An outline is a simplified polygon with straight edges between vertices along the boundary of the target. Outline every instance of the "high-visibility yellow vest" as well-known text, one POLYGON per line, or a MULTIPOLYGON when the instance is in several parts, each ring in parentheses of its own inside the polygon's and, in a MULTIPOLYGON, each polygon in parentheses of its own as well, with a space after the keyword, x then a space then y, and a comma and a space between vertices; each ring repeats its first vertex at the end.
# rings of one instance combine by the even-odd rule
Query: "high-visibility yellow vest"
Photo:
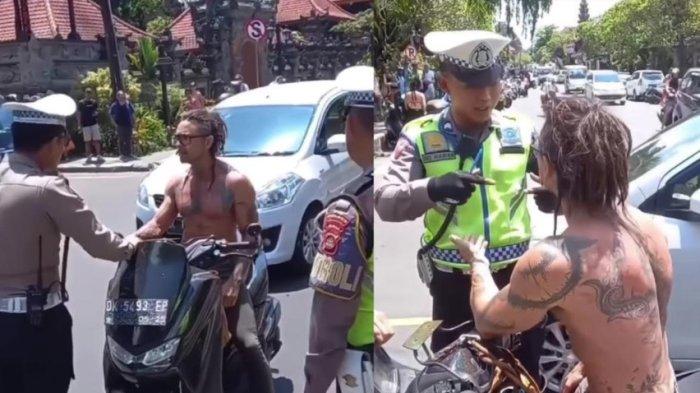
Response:
MULTIPOLYGON (((465 204, 458 206, 453 219, 435 246, 428 250, 428 254, 435 264, 443 268, 469 270, 469 265, 462 259, 449 236, 483 235, 489 243, 487 254, 493 270, 497 270, 515 261, 527 250, 531 236, 530 218, 527 207, 526 188, 526 173, 533 129, 532 125, 524 119, 504 116, 494 112, 490 135, 483 141, 480 152, 473 158, 467 157, 460 169, 459 165, 460 157, 455 152, 456 146, 448 141, 448 133, 452 127, 447 108, 442 114, 423 117, 408 123, 403 131, 415 144, 427 177, 435 177, 454 171, 470 171, 477 168, 481 170, 483 176, 495 180, 496 185, 479 185, 465 204)), ((423 244, 430 242, 444 222, 448 209, 447 205, 439 204, 435 208, 429 209, 424 216, 425 231, 422 240, 423 244)))

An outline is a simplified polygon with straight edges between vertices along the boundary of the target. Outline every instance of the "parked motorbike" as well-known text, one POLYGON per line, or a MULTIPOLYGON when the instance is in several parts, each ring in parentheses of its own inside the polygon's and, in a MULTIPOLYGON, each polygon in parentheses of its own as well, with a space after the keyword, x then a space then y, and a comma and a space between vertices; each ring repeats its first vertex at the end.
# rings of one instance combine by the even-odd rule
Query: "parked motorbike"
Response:
POLYGON ((229 243, 224 241, 206 240, 201 253, 189 260, 183 246, 170 240, 158 240, 141 243, 131 261, 121 261, 114 276, 109 283, 105 313, 106 339, 103 362, 106 392, 168 392, 179 393, 222 392, 249 392, 248 377, 244 370, 240 354, 230 341, 222 347, 222 329, 227 325, 221 307, 221 282, 232 273, 236 263, 255 260, 251 276, 247 283, 254 307, 260 342, 269 361, 281 348, 279 325, 281 310, 279 302, 268 295, 268 282, 266 260, 260 249, 260 225, 251 225, 247 232, 254 241, 229 243))
POLYGON ((642 100, 648 103, 653 104, 658 104, 661 102, 663 94, 663 88, 658 86, 650 86, 642 95, 642 100))
MULTIPOLYGON (((426 344, 427 339, 440 327, 441 321, 429 321, 420 326, 406 341, 402 346, 412 351, 416 360, 424 368, 417 369, 402 364, 392 359, 382 347, 375 348, 374 381, 374 393, 484 393, 488 392, 509 393, 537 393, 542 392, 536 382, 512 354, 511 350, 517 346, 511 336, 499 345, 483 343, 477 334, 471 333, 462 335, 454 342, 433 356, 426 344), (419 353, 421 349, 425 353, 423 361, 419 353)), ((700 392, 700 368, 688 371, 676 373, 679 392, 700 392)), ((466 323, 446 330, 460 329, 466 325, 473 328, 473 322, 466 323)))
POLYGON ((379 348, 375 351, 374 393, 449 393, 470 392, 475 393, 498 392, 516 392, 518 388, 527 393, 540 393, 536 382, 513 355, 510 349, 512 341, 506 340, 505 345, 485 344, 476 333, 463 334, 455 342, 433 355, 425 342, 438 329, 450 331, 467 327, 474 328, 471 321, 448 329, 440 327, 442 321, 429 321, 420 326, 406 341, 402 346, 412 351, 417 362, 422 365, 422 369, 414 369, 393 361, 383 349, 379 348))

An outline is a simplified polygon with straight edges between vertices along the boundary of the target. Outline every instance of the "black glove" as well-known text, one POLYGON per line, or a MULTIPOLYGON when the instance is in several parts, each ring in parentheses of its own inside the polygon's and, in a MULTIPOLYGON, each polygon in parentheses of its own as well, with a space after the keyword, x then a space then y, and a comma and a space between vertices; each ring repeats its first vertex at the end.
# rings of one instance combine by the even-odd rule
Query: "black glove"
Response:
POLYGON ((527 193, 533 195, 536 204, 541 212, 548 213, 554 213, 556 209, 557 205, 557 199, 556 195, 552 192, 543 187, 538 187, 531 190, 528 190, 527 193))
POLYGON ((434 202, 442 202, 455 205, 460 205, 465 203, 475 190, 475 184, 487 184, 486 180, 478 174, 473 174, 465 172, 451 172, 441 176, 432 178, 428 182, 427 189, 429 198, 434 202))

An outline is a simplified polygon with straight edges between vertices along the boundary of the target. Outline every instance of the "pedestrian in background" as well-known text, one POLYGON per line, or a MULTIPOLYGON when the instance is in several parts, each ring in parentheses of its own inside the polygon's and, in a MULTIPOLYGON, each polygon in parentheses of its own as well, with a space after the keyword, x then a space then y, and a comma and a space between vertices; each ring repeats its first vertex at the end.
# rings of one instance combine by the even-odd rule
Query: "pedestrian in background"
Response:
POLYGON ((133 159, 132 150, 132 138, 135 121, 135 110, 124 91, 119 90, 116 95, 116 101, 110 106, 110 116, 116 128, 119 142, 119 147, 120 159, 124 160, 133 159))
POLYGON ((416 78, 411 81, 411 90, 406 94, 404 99, 406 111, 405 116, 407 122, 425 115, 426 113, 427 104, 425 95, 420 91, 421 85, 421 80, 416 78))
POLYGON ((78 104, 78 109, 79 113, 78 120, 78 127, 82 130, 85 146, 86 164, 94 157, 99 161, 103 161, 101 153, 101 131, 98 124, 98 113, 99 107, 97 102, 94 98, 94 92, 90 87, 84 90, 85 97, 78 104))
POLYGON ((201 109, 204 109, 206 105, 206 101, 204 97, 200 91, 196 87, 192 86, 187 90, 187 99, 185 105, 186 111, 201 109))
POLYGON ((245 83, 241 74, 236 74, 233 81, 231 83, 235 95, 236 94, 249 90, 249 86, 245 83))

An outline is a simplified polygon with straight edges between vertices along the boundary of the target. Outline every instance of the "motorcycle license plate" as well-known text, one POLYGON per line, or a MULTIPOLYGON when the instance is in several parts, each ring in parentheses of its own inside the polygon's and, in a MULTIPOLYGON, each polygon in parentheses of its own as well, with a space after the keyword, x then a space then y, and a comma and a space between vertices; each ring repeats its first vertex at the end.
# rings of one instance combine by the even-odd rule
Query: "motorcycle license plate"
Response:
POLYGON ((166 324, 169 301, 168 299, 107 299, 105 306, 105 325, 148 326, 163 326, 166 324))

